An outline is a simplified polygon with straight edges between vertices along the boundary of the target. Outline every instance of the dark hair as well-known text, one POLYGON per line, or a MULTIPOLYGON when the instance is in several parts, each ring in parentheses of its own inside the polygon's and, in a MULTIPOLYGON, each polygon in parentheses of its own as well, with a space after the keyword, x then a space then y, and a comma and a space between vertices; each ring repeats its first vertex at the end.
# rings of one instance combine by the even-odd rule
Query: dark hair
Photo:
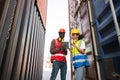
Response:
POLYGON ((78 40, 85 38, 84 37, 83 33, 82 35, 81 33, 78 38, 78 40))

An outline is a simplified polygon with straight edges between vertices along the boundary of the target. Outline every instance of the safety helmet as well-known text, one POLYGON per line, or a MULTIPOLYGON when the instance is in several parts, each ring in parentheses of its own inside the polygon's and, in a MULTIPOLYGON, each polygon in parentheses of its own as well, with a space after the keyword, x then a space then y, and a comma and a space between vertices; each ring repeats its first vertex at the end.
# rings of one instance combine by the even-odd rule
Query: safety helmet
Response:
POLYGON ((59 31, 59 33, 65 33, 66 32, 65 29, 61 28, 59 31))
POLYGON ((80 31, 76 28, 75 28, 71 30, 71 34, 80 34, 80 31))

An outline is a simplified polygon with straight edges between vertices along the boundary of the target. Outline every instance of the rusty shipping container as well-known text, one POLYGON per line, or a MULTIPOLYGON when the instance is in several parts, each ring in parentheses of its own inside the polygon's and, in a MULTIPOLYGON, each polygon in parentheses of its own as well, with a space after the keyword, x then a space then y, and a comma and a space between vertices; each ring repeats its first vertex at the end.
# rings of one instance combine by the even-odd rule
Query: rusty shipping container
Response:
MULTIPOLYGON (((89 12, 88 8, 87 1, 83 0, 78 0, 72 1, 74 0, 69 0, 69 9, 70 7, 69 12, 69 22, 70 30, 73 28, 77 28, 81 31, 79 32, 84 35, 84 36, 83 40, 84 39, 86 43, 86 52, 88 56, 90 63, 91 66, 87 68, 85 68, 85 80, 97 80, 96 67, 95 68, 96 64, 95 66, 94 53, 92 39, 91 31, 91 27, 89 19, 89 12)), ((73 79, 71 80, 74 80, 74 75, 72 72, 73 77, 72 77, 73 79)))
POLYGON ((42 80, 43 64, 44 47, 45 35, 46 16, 44 13, 48 13, 46 12, 47 10, 47 0, 45 0, 46 2, 42 3, 42 4, 44 8, 40 10, 41 6, 39 1, 45 1, 43 0, 0 0, 0 80, 42 80), (43 15, 43 13, 44 14, 44 18, 43 15))
MULTIPOLYGON (((85 35, 84 41, 85 39, 86 43, 88 57, 91 59, 91 65, 90 67, 86 69, 85 78, 87 80, 119 80, 120 78, 120 68, 119 70, 120 64, 120 5, 120 0, 73 0, 69 0, 69 16, 70 30, 75 27, 80 29, 81 33, 85 35)), ((74 79, 74 76, 73 77, 74 79)))

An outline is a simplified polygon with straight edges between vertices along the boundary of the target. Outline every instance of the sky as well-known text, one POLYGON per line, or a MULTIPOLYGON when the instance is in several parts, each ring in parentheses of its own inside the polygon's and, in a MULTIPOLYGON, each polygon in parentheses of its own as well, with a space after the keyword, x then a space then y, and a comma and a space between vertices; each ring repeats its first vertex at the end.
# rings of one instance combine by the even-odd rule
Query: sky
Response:
MULTIPOLYGON (((68 0, 48 0, 48 4, 47 17, 46 32, 46 37, 50 36, 48 37, 52 38, 56 38, 58 35, 57 34, 59 29, 61 28, 65 28, 68 35, 68 28, 69 30, 68 21, 68 0), (52 35, 55 34, 57 35, 52 35)), ((67 34, 66 36, 68 36, 67 34)))
MULTIPOLYGON (((47 67, 51 65, 49 64, 48 63, 46 68, 46 65, 47 61, 51 60, 49 59, 50 55, 49 48, 50 50, 50 46, 52 39, 54 39, 58 38, 58 32, 60 28, 64 28, 66 30, 65 39, 64 37, 65 41, 69 41, 69 24, 68 20, 69 22, 68 13, 68 0, 48 0, 48 4, 47 15, 46 32, 45 37, 45 42, 44 55, 44 59, 43 74, 43 80, 49 80, 48 76, 49 78, 51 73, 52 68, 51 67, 49 68, 47 67)), ((68 76, 70 76, 70 71, 69 73, 70 69, 70 54, 68 54, 67 57, 68 72, 67 75, 68 76)), ((61 80, 60 79, 58 74, 57 80, 61 80)), ((70 80, 70 77, 67 77, 67 79, 68 80, 70 80)))
POLYGON ((58 36, 58 32, 60 28, 64 28, 66 31, 65 37, 65 41, 68 41, 69 39, 69 30, 68 15, 68 0, 48 0, 48 4, 47 17, 46 31, 45 40, 45 51, 44 49, 45 53, 48 53, 47 48, 48 50, 51 43, 51 40, 54 39, 56 39, 58 36))

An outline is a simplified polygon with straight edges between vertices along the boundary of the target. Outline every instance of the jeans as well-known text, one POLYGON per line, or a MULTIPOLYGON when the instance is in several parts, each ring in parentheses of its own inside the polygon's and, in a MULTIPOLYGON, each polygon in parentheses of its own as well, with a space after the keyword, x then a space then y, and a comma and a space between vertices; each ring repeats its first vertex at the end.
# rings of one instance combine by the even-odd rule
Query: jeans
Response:
POLYGON ((60 68, 60 74, 61 80, 66 80, 67 66, 66 62, 63 62, 53 61, 53 66, 51 75, 50 80, 55 80, 59 70, 60 68))
POLYGON ((76 79, 74 80, 84 80, 84 66, 77 68, 75 70, 76 79))

